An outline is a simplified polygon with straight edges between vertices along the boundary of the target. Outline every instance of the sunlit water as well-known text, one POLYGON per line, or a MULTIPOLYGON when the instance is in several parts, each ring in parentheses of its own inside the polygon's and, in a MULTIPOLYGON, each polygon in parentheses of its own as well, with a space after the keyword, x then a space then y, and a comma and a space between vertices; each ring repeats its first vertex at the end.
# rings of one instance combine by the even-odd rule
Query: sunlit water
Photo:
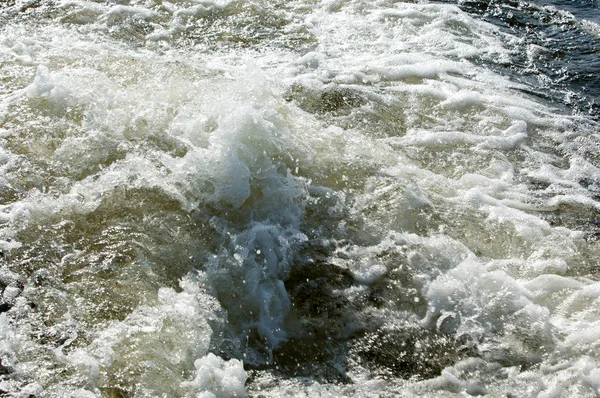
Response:
POLYGON ((342 0, 281 0, 87 1, 15 0, 0 3, 0 383, 1 395, 21 397, 169 397, 394 396, 595 397, 600 394, 600 108, 600 12, 595 1, 498 1, 418 2, 342 0))

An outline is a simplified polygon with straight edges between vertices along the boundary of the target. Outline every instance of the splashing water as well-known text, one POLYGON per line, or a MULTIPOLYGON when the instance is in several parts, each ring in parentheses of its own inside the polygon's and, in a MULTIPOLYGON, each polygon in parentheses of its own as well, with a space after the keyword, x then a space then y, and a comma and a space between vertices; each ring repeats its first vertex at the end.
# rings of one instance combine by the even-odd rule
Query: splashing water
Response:
POLYGON ((63 397, 424 396, 597 396, 600 392, 599 232, 600 202, 597 69, 600 45, 596 2, 461 2, 180 0, 96 1, 13 0, 0 4, 0 391, 9 396, 63 397))

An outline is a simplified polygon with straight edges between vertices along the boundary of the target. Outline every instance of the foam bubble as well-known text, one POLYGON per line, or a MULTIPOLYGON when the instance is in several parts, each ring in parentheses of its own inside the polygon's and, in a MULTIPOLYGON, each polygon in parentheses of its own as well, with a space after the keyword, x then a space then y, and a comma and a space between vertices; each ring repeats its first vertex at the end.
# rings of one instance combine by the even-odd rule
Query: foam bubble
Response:
POLYGON ((213 354, 209 354, 195 361, 196 374, 193 381, 184 382, 181 386, 185 389, 193 392, 196 397, 208 398, 245 397, 247 396, 244 386, 248 376, 244 370, 241 362, 235 359, 227 361, 217 357, 213 354))

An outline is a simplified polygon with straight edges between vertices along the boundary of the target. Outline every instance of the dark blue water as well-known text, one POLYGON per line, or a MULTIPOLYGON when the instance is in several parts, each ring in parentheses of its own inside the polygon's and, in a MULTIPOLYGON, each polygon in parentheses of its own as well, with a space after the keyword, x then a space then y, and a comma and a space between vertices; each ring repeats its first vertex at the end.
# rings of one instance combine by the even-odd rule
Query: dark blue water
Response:
POLYGON ((600 7, 598 1, 594 0, 538 0, 533 3, 543 6, 553 6, 559 9, 570 11, 577 19, 587 19, 596 22, 600 22, 600 13, 599 11, 600 7))
POLYGON ((503 74, 508 74, 514 80, 525 84, 528 88, 529 93, 561 106, 567 111, 576 114, 588 115, 596 120, 600 119, 600 4, 594 0, 540 0, 532 2, 518 1, 491 1, 468 0, 457 2, 460 8, 474 16, 498 26, 503 30, 521 39, 509 64, 494 63, 489 60, 479 60, 480 63, 503 74), (536 55, 527 57, 533 48, 536 55))

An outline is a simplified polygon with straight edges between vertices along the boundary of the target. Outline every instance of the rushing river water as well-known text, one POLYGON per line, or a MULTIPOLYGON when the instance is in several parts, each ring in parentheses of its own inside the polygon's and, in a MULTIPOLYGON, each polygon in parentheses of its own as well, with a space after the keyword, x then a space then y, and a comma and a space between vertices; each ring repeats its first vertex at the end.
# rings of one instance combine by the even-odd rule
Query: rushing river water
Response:
POLYGON ((598 397, 600 390, 600 11, 595 0, 516 1, 276 0, 2 0, 0 8, 0 396, 14 397, 388 397, 488 395, 494 397, 598 397))

